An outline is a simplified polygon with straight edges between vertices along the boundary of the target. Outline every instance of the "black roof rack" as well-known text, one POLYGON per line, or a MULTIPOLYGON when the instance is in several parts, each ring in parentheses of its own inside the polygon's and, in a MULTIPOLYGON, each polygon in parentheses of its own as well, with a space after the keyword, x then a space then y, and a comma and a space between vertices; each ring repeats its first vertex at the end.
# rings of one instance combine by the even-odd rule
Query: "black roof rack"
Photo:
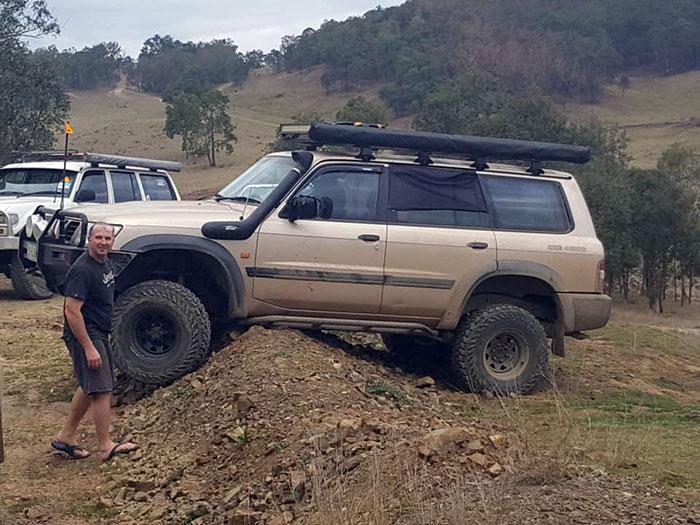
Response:
MULTIPOLYGON (((83 162, 88 163, 94 166, 103 165, 115 166, 121 168, 131 167, 132 168, 145 168, 152 171, 161 170, 165 170, 171 172, 180 172, 182 169, 181 163, 177 162, 150 159, 134 157, 128 157, 116 155, 82 152, 71 150, 65 158, 69 161, 83 162)), ((13 161, 18 162, 62 161, 64 161, 64 151, 34 151, 32 152, 13 152, 13 161)))
MULTIPOLYGON (((590 161, 590 148, 582 146, 497 138, 445 134, 396 129, 390 129, 364 125, 343 125, 327 123, 314 123, 308 130, 308 141, 316 145, 350 145, 364 149, 368 148, 408 150, 416 153, 423 162, 428 162, 430 154, 436 153, 463 156, 484 166, 487 159, 502 160, 520 160, 538 164, 543 161, 555 161, 582 164, 590 161)), ((537 164, 536 171, 541 170, 537 164)))
MULTIPOLYGON (((11 162, 28 162, 51 161, 62 161, 64 158, 64 150, 46 150, 44 151, 28 151, 30 152, 13 151, 11 155, 11 162)), ((73 150, 69 150, 67 153, 67 160, 74 160, 83 161, 84 153, 73 150)))

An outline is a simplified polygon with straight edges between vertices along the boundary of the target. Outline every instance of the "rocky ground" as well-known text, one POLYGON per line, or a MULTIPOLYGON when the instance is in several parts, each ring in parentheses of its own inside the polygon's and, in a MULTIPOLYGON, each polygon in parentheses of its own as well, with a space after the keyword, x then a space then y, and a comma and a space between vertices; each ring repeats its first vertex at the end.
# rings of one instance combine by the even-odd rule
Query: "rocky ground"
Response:
MULTIPOLYGON (((140 443, 140 451, 101 465, 95 458, 71 463, 48 451, 46 444, 65 414, 67 394, 72 386, 58 337, 61 305, 56 300, 31 304, 14 302, 6 296, 0 300, 13 313, 0 330, 2 364, 6 371, 5 422, 8 462, 0 467, 0 525, 45 523, 252 524, 443 524, 486 523, 515 524, 700 523, 700 508, 656 483, 617 477, 589 461, 585 451, 571 445, 554 455, 537 449, 513 420, 484 417, 483 405, 518 408, 517 400, 487 399, 453 390, 450 377, 436 358, 403 358, 390 355, 376 337, 327 334, 312 337, 297 331, 272 331, 256 328, 232 336, 203 368, 168 387, 153 391, 128 383, 121 384, 115 411, 115 434, 140 443), (43 345, 53 366, 47 367, 23 356, 43 345), (54 316, 39 323, 30 314, 41 304, 54 316)), ((91 426, 85 425, 86 445, 90 444, 91 426)))

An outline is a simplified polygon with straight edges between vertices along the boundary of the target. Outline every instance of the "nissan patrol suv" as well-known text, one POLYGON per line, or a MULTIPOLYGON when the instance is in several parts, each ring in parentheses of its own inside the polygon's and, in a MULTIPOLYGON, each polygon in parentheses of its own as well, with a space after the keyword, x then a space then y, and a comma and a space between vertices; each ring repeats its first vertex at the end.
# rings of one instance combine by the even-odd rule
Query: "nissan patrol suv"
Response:
MULTIPOLYGON (((64 160, 64 152, 32 152, 21 154, 14 163, 0 167, 0 270, 10 278, 17 294, 24 299, 44 299, 52 295, 33 263, 26 270, 17 256, 21 232, 25 230, 28 219, 38 206, 71 208, 77 206, 138 201, 179 200, 179 194, 168 172, 180 171, 180 165, 176 163, 100 154, 70 152, 64 160)), ((40 221, 26 228, 27 235, 34 241, 25 243, 23 255, 27 261, 36 262, 36 241, 47 223, 40 221)))
POLYGON ((604 326, 610 315, 610 298, 603 294, 604 254, 579 186, 570 174, 541 168, 542 161, 584 163, 590 158, 587 147, 404 131, 360 125, 314 124, 308 131, 305 150, 272 153, 262 158, 209 201, 133 204, 120 207, 77 208, 55 213, 38 244, 39 264, 51 290, 61 291, 67 267, 83 250, 89 226, 99 220, 114 225, 116 240, 110 259, 116 278, 116 296, 111 344, 118 367, 133 379, 152 384, 166 384, 199 366, 208 356, 212 325, 225 322, 317 330, 380 332, 389 350, 399 352, 417 348, 448 356, 465 388, 478 392, 530 393, 547 379, 549 353, 564 356, 564 336, 604 326), (524 166, 494 164, 491 159, 526 161, 524 166), (352 153, 338 153, 341 145, 350 146, 352 153))

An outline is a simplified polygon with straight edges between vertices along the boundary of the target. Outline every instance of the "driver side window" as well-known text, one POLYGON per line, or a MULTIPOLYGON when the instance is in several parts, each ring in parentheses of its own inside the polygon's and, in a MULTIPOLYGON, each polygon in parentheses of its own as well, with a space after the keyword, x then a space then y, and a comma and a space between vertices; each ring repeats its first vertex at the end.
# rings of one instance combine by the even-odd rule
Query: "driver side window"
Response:
POLYGON ((314 197, 318 199, 329 198, 332 202, 332 209, 329 220, 370 222, 374 220, 376 216, 381 172, 341 168, 324 171, 315 175, 297 195, 303 196, 314 197))
POLYGON ((76 192, 76 197, 83 190, 93 190, 95 194, 95 199, 90 202, 101 203, 108 203, 109 201, 107 185, 104 171, 95 171, 86 173, 83 178, 77 194, 76 192))

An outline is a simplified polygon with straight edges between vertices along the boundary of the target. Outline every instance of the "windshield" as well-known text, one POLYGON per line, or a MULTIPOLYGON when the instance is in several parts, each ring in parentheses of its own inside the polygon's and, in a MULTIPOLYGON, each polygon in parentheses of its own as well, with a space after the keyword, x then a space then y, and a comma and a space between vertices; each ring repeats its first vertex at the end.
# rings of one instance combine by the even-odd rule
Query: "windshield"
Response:
MULTIPOLYGON (((61 194, 63 170, 59 169, 25 168, 13 168, 0 170, 0 196, 47 195, 61 194)), ((66 171, 65 194, 68 195, 76 177, 77 173, 72 171, 66 171)))
POLYGON ((292 159, 291 155, 283 156, 276 155, 263 157, 217 194, 217 199, 225 199, 246 201, 250 204, 258 204, 264 201, 265 199, 291 170, 298 167, 297 163, 292 159))

